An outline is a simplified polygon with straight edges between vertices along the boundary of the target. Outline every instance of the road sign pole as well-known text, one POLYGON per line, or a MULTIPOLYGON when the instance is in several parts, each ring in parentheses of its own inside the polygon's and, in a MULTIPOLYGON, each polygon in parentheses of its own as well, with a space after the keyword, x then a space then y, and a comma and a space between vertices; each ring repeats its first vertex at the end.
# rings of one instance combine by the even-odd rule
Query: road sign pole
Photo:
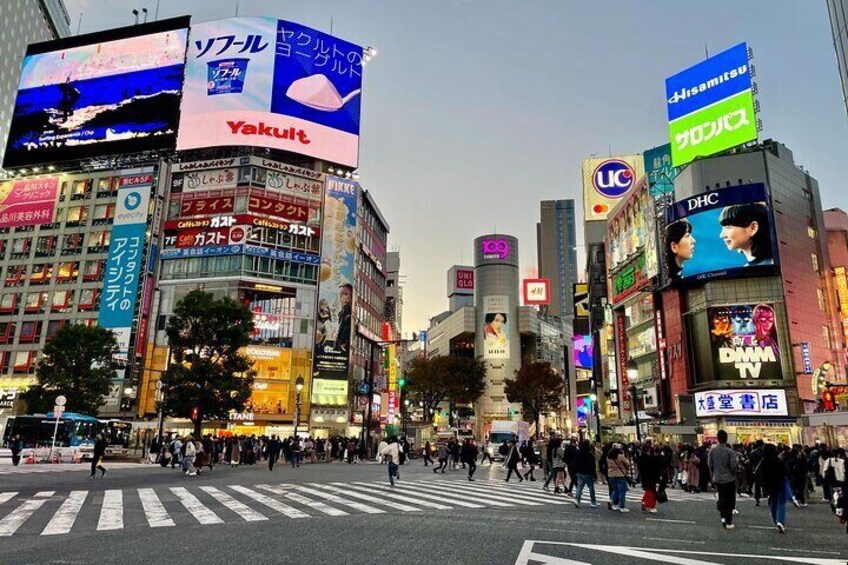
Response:
POLYGON ((55 404, 53 409, 55 418, 54 429, 49 457, 49 460, 52 464, 58 428, 59 420, 64 411, 64 407, 66 403, 66 396, 60 395, 55 399, 55 404))

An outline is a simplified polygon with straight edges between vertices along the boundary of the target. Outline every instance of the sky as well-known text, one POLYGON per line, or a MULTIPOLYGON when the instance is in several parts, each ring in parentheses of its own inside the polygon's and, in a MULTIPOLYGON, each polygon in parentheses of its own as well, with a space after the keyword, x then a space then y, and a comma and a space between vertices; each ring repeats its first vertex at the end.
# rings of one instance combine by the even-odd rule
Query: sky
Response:
MULTIPOLYGON (((373 194, 390 225, 389 250, 400 250, 404 289, 403 332, 426 329, 429 318, 447 309, 446 271, 453 264, 472 264, 474 237, 495 231, 518 236, 523 277, 536 273, 535 232, 541 200, 574 198, 581 207, 581 161, 592 155, 635 153, 668 142, 663 79, 713 54, 746 40, 753 50, 763 138, 779 139, 793 151, 796 162, 818 179, 824 207, 848 207, 848 127, 825 2, 810 0, 712 0, 708 2, 605 0, 434 0, 426 3, 407 0, 161 0, 159 19, 190 13, 194 22, 218 19, 240 15, 268 15, 299 22, 365 46, 375 46, 380 53, 365 69, 359 170, 361 184, 373 194)), ((134 23, 133 9, 147 8, 152 20, 157 0, 65 0, 73 31, 90 32, 134 23)))

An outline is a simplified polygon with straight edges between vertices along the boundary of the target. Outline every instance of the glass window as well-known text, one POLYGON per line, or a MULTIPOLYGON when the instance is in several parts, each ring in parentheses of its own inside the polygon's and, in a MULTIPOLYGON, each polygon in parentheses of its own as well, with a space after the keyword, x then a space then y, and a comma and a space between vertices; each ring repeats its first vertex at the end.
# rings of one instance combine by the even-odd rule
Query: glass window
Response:
POLYGON ((65 325, 66 320, 49 320, 47 327, 47 339, 51 338, 55 333, 65 325))
POLYGON ((816 229, 812 226, 808 226, 807 229, 808 236, 813 239, 817 238, 817 234, 816 229))
POLYGON ((812 267, 815 272, 819 272, 819 266, 818 259, 816 254, 811 254, 812 267))
POLYGON ((98 294, 98 289, 84 289, 80 291, 79 309, 84 310, 90 310, 95 306, 98 294))
POLYGON ((79 262, 65 262, 58 265, 57 276, 57 280, 64 280, 62 281, 72 280, 77 278, 79 274, 79 262))
POLYGON ((61 312, 65 312, 70 310, 70 308, 73 304, 74 290, 65 290, 61 291, 54 291, 51 303, 51 310, 61 312))
POLYGON ((107 219, 112 217, 113 204, 97 204, 94 209, 94 219, 97 220, 103 219, 107 219))
POLYGON ((34 293, 28 293, 26 297, 25 308, 25 312, 36 312, 41 311, 43 304, 46 298, 46 293, 38 292, 34 293))
POLYGON ((87 260, 84 265, 84 269, 83 274, 84 280, 97 280, 99 277, 101 270, 102 270, 103 260, 87 260))
POLYGON ((53 253, 55 248, 55 236, 40 236, 37 240, 36 249, 36 253, 40 255, 49 255, 53 253))
POLYGON ((88 218, 88 206, 79 206, 77 207, 73 207, 68 209, 67 222, 74 222, 83 221, 88 218))
POLYGON ((823 289, 817 288, 816 290, 819 308, 823 311, 826 311, 826 307, 824 294, 822 290, 823 289))
POLYGON ((18 293, 9 293, 0 296, 0 311, 12 311, 17 307, 18 293))
POLYGON ((19 351, 15 353, 14 360, 13 371, 17 373, 29 371, 35 352, 29 351, 19 351))
POLYGON ((15 238, 12 243, 12 253, 24 253, 28 251, 30 246, 31 238, 15 238))
POLYGON ((38 339, 40 333, 41 323, 40 321, 25 321, 21 323, 21 331, 19 341, 24 342, 31 342, 38 339))

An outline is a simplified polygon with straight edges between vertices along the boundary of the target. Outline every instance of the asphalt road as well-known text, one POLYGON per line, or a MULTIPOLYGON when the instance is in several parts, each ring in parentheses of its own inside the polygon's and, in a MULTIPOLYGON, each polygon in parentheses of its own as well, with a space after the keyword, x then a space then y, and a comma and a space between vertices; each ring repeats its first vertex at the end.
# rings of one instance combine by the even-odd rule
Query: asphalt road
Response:
POLYGON ((711 495, 687 495, 674 490, 655 516, 639 512, 640 488, 630 492, 628 515, 606 510, 606 486, 598 485, 599 509, 575 508, 567 498, 542 492, 541 482, 506 485, 500 465, 480 467, 474 483, 467 482, 463 470, 436 475, 417 461, 401 469, 401 480, 393 490, 387 486, 386 467, 373 464, 306 464, 295 470, 281 465, 270 473, 266 466, 219 468, 194 477, 148 465, 113 465, 104 479, 88 479, 87 468, 71 465, 18 467, 0 466, 0 564, 135 564, 187 562, 218 563, 390 564, 399 563, 479 564, 670 563, 848 563, 848 535, 817 494, 807 509, 788 508, 788 533, 777 534, 765 507, 757 507, 751 499, 740 499, 736 531, 723 531, 711 495))

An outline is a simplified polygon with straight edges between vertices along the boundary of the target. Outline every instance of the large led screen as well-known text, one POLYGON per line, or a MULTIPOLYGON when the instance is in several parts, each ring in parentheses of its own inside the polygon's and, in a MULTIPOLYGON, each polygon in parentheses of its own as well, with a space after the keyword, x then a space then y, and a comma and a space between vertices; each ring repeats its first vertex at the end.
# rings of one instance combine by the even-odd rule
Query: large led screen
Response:
POLYGON ((577 335, 572 338, 573 344, 573 357, 576 368, 593 369, 593 351, 592 336, 588 334, 586 335, 577 335))
POLYGON ((268 147, 301 154, 352 167, 357 167, 363 55, 361 47, 322 32, 294 23, 266 17, 243 17, 203 23, 192 26, 187 59, 185 87, 177 148, 182 150, 213 146, 251 146, 268 147))
POLYGON ((770 274, 775 271, 778 259, 773 226, 773 219, 767 187, 761 183, 724 188, 699 194, 677 202, 668 209, 668 224, 664 231, 663 251, 671 282, 686 280, 703 280, 760 274, 770 274))
POLYGON ((24 61, 4 159, 4 167, 21 167, 128 152, 171 148, 175 146, 185 61, 188 21, 187 17, 36 44, 29 46, 24 61))
POLYGON ((776 381, 782 378, 779 343, 777 333, 777 318, 773 304, 760 303, 758 304, 742 304, 724 307, 712 307, 707 309, 712 357, 717 380, 767 379, 776 381))

